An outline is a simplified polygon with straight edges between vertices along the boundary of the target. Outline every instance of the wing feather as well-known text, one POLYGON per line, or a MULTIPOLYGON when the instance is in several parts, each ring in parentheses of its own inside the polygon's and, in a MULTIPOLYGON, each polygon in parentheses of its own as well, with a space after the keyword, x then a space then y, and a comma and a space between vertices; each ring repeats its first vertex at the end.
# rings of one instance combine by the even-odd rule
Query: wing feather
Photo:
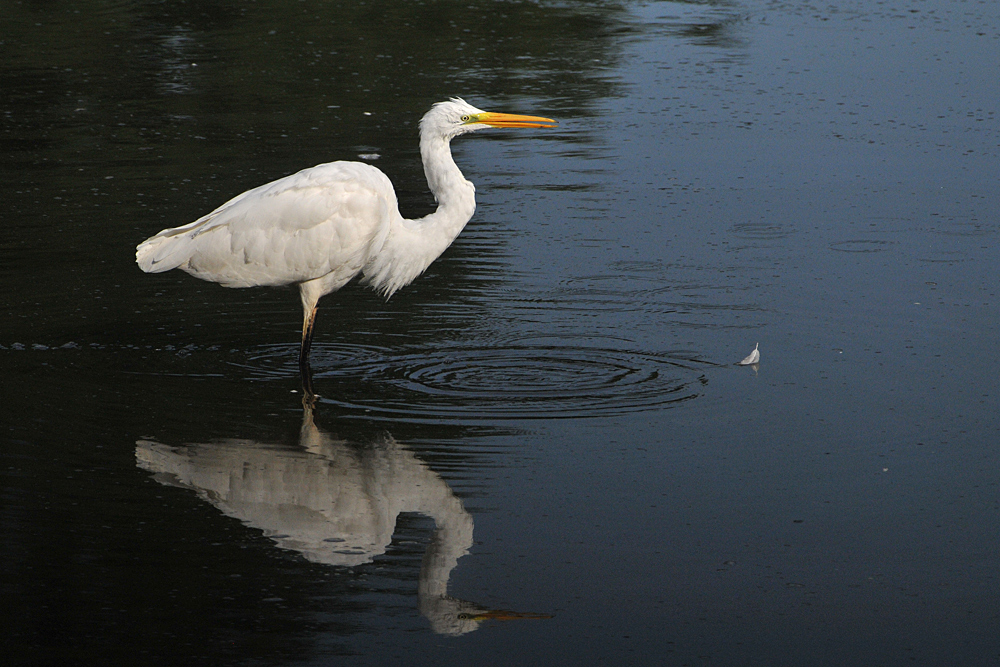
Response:
POLYGON ((248 191, 232 199, 207 215, 187 225, 163 231, 137 246, 137 262, 145 272, 158 272, 179 268, 200 278, 232 287, 291 284, 335 274, 339 283, 349 281, 381 247, 393 220, 399 217, 395 194, 388 178, 379 170, 369 165, 353 162, 334 162, 316 166, 248 191))

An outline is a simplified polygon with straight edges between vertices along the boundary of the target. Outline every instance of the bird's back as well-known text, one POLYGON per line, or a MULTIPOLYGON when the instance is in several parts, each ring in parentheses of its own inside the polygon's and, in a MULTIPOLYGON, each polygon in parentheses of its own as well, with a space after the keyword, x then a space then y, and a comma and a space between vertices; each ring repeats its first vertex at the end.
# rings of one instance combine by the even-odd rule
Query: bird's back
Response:
POLYGON ((136 254, 137 262, 143 271, 155 273, 179 268, 197 277, 231 287, 245 287, 297 283, 326 276, 331 286, 343 284, 359 273, 369 258, 378 253, 394 220, 399 219, 396 197, 389 179, 379 170, 369 165, 355 162, 333 162, 316 166, 248 191, 232 199, 207 215, 185 226, 164 230, 139 245, 136 254))

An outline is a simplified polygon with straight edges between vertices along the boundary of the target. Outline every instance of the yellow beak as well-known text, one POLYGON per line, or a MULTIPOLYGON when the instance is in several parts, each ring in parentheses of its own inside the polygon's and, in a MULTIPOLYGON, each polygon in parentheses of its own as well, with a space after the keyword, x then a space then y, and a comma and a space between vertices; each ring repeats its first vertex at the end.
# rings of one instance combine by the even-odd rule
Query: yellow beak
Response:
POLYGON ((487 112, 483 112, 471 118, 469 122, 486 124, 493 127, 504 128, 550 128, 556 126, 556 121, 546 118, 533 116, 487 112))

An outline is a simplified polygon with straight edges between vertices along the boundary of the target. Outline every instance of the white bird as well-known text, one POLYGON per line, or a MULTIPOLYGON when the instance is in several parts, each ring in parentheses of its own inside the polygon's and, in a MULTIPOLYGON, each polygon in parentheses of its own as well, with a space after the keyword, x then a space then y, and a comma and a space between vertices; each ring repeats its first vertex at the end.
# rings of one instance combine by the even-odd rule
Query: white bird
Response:
POLYGON ((145 273, 158 273, 178 268, 198 278, 231 287, 298 285, 304 312, 299 364, 305 378, 308 374, 308 357, 319 298, 339 289, 358 276, 387 298, 419 276, 446 250, 471 218, 475 209, 475 186, 466 180, 452 158, 449 141, 462 134, 491 127, 508 128, 552 128, 556 121, 541 117, 485 112, 457 98, 435 104, 420 122, 420 151, 428 185, 438 204, 436 211, 415 221, 401 217, 392 183, 384 173, 369 164, 341 161, 321 164, 242 193, 200 219, 183 226, 164 230, 137 245, 136 262, 145 273))
POLYGON ((758 363, 760 358, 759 347, 759 343, 757 343, 754 350, 745 358, 739 362, 739 365, 752 365, 758 363))

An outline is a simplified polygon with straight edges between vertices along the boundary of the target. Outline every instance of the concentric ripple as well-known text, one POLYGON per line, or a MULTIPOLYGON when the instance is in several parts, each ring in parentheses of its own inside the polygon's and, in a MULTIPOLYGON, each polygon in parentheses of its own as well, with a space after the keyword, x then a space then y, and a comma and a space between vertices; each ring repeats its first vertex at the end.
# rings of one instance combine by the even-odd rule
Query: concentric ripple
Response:
POLYGON ((456 418, 489 419, 539 419, 605 417, 659 408, 696 397, 706 380, 704 374, 711 364, 684 353, 651 353, 609 348, 519 344, 490 347, 444 347, 431 350, 399 351, 367 346, 344 346, 313 348, 314 385, 322 401, 365 412, 370 416, 422 419, 456 418))

